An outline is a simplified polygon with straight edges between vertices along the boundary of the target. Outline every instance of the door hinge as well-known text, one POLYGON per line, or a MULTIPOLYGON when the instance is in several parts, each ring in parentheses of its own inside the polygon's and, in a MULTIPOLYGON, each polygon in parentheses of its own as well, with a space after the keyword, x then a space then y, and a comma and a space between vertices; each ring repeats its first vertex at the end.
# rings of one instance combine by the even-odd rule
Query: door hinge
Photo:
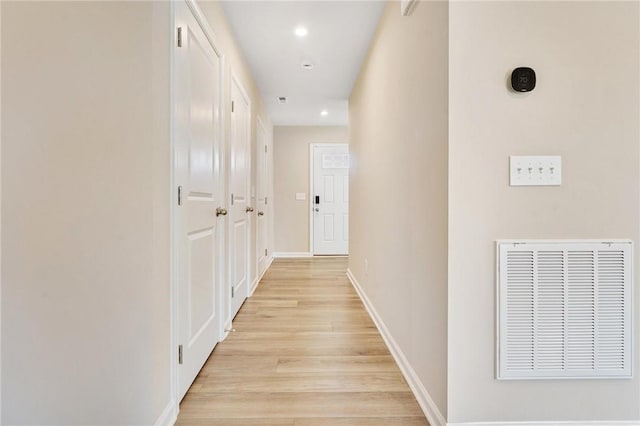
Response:
POLYGON ((232 101, 231 106, 231 111, 233 114, 234 110, 234 101, 232 101))
POLYGON ((231 297, 234 298, 235 294, 234 288, 232 285, 231 290, 231 297))
POLYGON ((266 206, 268 203, 268 197, 265 197, 265 202, 264 202, 266 206))
POLYGON ((231 197, 231 205, 234 205, 234 195, 232 192, 231 197))
POLYGON ((267 153, 267 149, 268 149, 266 144, 265 147, 265 153, 267 153))
POLYGON ((181 366, 183 363, 183 345, 179 345, 178 348, 178 362, 181 366))
POLYGON ((268 250, 266 248, 265 250, 265 256, 269 255, 268 254, 268 250))
POLYGON ((182 27, 178 27, 177 30, 177 45, 178 47, 182 47, 182 27))
POLYGON ((181 206, 182 204, 182 186, 178 186, 178 196, 177 194, 178 200, 178 206, 181 206))

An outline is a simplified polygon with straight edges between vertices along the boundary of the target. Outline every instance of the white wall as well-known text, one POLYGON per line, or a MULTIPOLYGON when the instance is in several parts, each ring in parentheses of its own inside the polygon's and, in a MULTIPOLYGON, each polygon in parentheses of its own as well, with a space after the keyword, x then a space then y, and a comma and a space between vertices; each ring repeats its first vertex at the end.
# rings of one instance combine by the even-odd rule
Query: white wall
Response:
MULTIPOLYGON (((450 38, 449 275, 449 422, 484 421, 640 420, 640 386, 637 338, 634 359, 634 380, 578 380, 498 382, 495 378, 495 239, 506 238, 629 238, 638 243, 640 213, 639 122, 639 2, 450 2, 450 38), (538 155, 555 154, 563 156, 563 184, 559 187, 508 187, 508 155, 538 155), (538 87, 530 94, 515 94, 507 89, 507 77, 516 66, 531 66, 538 74, 538 87)), ((635 310, 640 292, 635 284, 635 310)), ((635 335, 640 331, 637 313, 635 335)))
POLYGON ((448 3, 439 1, 420 2, 410 17, 401 17, 399 3, 391 1, 387 4, 365 63, 350 97, 350 147, 352 166, 350 178, 350 251, 349 267, 421 382, 443 415, 447 412, 447 197, 448 32, 448 3))
POLYGON ((310 249, 309 230, 310 187, 309 183, 310 169, 310 144, 315 143, 330 143, 349 144, 349 129, 345 126, 275 126, 274 131, 274 226, 275 240, 274 251, 281 253, 308 253, 310 249), (295 199, 296 193, 306 193, 306 200, 302 201, 295 199))
POLYGON ((148 2, 2 2, 2 332, 2 420, 3 424, 151 424, 158 418, 169 402, 169 119, 169 55, 170 37, 169 4, 148 2))

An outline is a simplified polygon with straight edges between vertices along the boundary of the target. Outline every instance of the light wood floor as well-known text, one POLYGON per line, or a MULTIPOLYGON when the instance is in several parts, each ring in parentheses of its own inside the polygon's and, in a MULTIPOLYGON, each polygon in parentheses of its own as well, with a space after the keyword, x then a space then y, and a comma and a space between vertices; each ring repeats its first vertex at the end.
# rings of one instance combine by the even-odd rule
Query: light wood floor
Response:
POLYGON ((251 298, 247 300, 232 324, 237 331, 217 346, 182 402, 178 425, 337 425, 424 425, 428 424, 393 359, 345 274, 347 263, 346 258, 314 258, 292 260, 276 259, 251 298))

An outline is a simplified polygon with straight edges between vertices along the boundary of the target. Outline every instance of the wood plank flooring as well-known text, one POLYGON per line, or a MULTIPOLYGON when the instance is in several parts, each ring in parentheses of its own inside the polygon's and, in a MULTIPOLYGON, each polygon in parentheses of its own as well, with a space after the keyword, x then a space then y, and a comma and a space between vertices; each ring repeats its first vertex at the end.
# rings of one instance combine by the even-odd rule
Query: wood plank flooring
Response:
POLYGON ((428 425, 414 397, 365 309, 345 275, 347 258, 312 258, 308 259, 276 259, 265 275, 254 295, 246 301, 233 322, 236 331, 217 346, 181 404, 178 425, 222 425, 321 426, 428 425))

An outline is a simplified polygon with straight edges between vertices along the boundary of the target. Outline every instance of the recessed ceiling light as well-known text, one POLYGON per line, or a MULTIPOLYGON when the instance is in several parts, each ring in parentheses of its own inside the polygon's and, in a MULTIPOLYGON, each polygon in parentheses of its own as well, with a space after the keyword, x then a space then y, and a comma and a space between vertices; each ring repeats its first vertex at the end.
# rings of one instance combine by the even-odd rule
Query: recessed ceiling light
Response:
POLYGON ((326 110, 322 110, 320 114, 322 115, 320 116, 326 116, 328 115, 328 111, 326 110))
POLYGON ((300 26, 295 29, 295 35, 299 37, 303 37, 307 35, 308 33, 308 29, 302 26, 300 26))

